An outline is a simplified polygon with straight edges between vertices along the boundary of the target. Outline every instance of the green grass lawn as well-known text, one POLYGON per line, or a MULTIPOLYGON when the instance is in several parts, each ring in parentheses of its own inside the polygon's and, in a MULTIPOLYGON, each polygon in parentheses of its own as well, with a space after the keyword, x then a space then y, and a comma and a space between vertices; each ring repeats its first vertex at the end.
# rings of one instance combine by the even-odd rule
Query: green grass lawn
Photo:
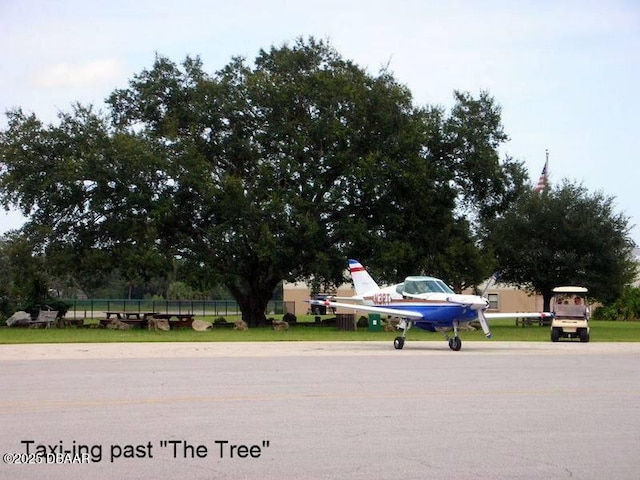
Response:
MULTIPOLYGON (((252 328, 247 331, 238 331, 228 328, 199 332, 189 329, 178 329, 167 332, 153 331, 139 328, 123 331, 69 327, 62 329, 35 329, 0 327, 0 344, 47 343, 98 343, 121 342, 222 342, 245 341, 391 341, 399 334, 395 332, 370 332, 365 327, 354 332, 339 331, 334 327, 296 326, 286 331, 275 331, 270 328, 252 328)), ((640 322, 591 321, 591 342, 640 342, 640 322)), ((531 326, 523 327, 515 326, 513 320, 500 320, 491 322, 493 341, 550 341, 549 327, 531 326)), ((432 341, 442 341, 443 335, 436 333, 431 333, 413 327, 408 334, 411 341, 425 340, 432 341)), ((473 341, 486 340, 482 331, 463 331, 459 334, 464 341, 473 341)))

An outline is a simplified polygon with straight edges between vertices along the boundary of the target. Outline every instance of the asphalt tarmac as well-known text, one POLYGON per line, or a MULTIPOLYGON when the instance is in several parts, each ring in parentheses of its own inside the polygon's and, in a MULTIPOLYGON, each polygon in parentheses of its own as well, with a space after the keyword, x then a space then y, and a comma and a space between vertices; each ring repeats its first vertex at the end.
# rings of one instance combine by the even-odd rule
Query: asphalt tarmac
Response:
POLYGON ((461 352, 451 352, 445 342, 409 342, 398 352, 387 342, 173 343, 113 344, 0 345, 0 453, 4 454, 0 478, 15 479, 247 479, 592 479, 640 479, 640 343, 576 343, 465 342, 461 352))

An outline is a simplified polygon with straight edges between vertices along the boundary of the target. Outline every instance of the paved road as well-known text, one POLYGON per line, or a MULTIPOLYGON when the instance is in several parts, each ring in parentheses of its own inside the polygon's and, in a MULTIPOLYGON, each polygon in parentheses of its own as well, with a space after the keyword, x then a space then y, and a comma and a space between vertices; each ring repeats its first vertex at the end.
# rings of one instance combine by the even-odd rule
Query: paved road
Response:
MULTIPOLYGON (((87 464, 0 465, 0 479, 148 479, 171 478, 208 479, 333 479, 518 478, 637 479, 640 471, 640 344, 466 342, 461 352, 451 352, 444 342, 409 342, 403 351, 395 351, 388 342, 257 343, 0 345, 0 453, 50 452, 71 451, 63 460, 83 461, 82 452, 92 461, 87 464)), ((55 454, 43 458, 55 462, 55 454)))

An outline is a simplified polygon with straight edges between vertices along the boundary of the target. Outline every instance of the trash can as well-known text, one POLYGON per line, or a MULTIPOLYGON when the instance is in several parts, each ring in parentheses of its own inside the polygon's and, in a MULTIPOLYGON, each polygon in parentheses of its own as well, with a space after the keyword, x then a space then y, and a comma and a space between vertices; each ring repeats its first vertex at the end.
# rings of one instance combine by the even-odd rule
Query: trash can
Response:
POLYGON ((368 330, 371 332, 378 332, 382 331, 381 318, 380 314, 376 313, 370 313, 368 317, 368 330))
POLYGON ((353 314, 336 314, 336 324, 337 330, 346 331, 355 331, 358 329, 356 328, 355 315, 353 314))

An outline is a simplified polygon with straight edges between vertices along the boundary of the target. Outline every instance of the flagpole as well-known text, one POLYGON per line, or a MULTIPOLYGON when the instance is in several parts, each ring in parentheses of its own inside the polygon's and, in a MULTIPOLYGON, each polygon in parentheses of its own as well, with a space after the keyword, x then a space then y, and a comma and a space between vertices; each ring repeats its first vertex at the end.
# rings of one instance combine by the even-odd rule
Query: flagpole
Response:
POLYGON ((545 168, 544 166, 545 174, 545 187, 546 189, 549 185, 549 179, 550 177, 549 172, 549 168, 548 164, 549 160, 549 153, 548 149, 545 149, 545 168))

